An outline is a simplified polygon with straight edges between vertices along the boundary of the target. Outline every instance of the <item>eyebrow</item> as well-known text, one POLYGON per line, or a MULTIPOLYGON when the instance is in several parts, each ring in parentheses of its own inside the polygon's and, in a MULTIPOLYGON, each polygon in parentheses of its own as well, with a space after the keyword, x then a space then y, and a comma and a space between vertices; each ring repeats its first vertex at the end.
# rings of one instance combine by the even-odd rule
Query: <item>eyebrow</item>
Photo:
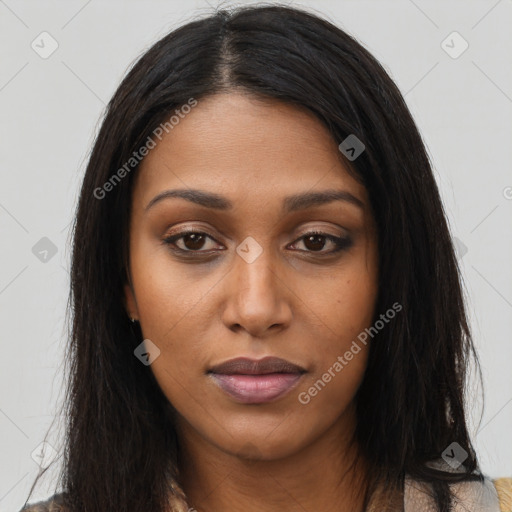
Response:
MULTIPOLYGON (((350 203, 364 210, 364 203, 359 199, 349 192, 344 190, 334 190, 330 189, 325 191, 301 193, 286 197, 283 202, 283 213, 288 213, 337 201, 342 201, 350 203)), ((156 204, 163 200, 173 198, 181 198, 207 208, 223 211, 233 209, 233 203, 225 197, 218 194, 196 189, 175 189, 164 191, 155 196, 145 207, 146 212, 156 204)))

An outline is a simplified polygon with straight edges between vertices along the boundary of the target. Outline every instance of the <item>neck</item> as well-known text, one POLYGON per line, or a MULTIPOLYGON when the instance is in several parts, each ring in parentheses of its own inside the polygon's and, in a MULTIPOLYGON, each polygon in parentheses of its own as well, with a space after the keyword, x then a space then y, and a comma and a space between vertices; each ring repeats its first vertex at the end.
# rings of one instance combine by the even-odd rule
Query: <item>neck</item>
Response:
POLYGON ((284 458, 268 460, 252 458, 246 450, 244 458, 223 451, 206 440, 191 428, 180 428, 180 452, 179 457, 180 481, 189 505, 199 512, 224 512, 228 510, 243 510, 247 512, 283 512, 301 510, 320 510, 327 512, 346 510, 353 512, 363 512, 367 482, 367 468, 356 444, 350 442, 350 437, 342 428, 343 423, 339 421, 327 432, 314 442, 284 458))

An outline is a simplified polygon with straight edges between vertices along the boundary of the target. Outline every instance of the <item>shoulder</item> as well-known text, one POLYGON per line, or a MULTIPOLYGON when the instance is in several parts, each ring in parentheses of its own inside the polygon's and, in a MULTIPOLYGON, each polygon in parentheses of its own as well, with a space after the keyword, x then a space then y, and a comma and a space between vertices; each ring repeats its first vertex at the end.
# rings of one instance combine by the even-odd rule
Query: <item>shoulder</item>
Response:
POLYGON ((29 504, 20 510, 19 512, 66 512, 66 508, 64 505, 64 493, 59 493, 54 495, 46 500, 35 503, 29 504))
POLYGON ((473 507, 469 509, 477 512, 500 512, 499 497, 492 480, 485 478, 483 482, 462 482, 450 485, 450 487, 454 495, 454 512, 466 510, 468 506, 473 507))
POLYGON ((499 478, 492 481, 498 493, 500 506, 502 511, 508 511, 512 510, 512 478, 499 478))
MULTIPOLYGON (((476 512, 501 512, 501 510, 510 510, 499 507, 502 502, 502 491, 496 486, 495 481, 486 478, 482 481, 467 481, 450 484, 449 486, 453 496, 453 512, 460 512, 469 511, 476 512)), ((419 482, 406 478, 404 490, 404 508, 405 512, 412 512, 420 510, 426 512, 433 512, 437 510, 432 497, 432 490, 427 484, 419 482)))

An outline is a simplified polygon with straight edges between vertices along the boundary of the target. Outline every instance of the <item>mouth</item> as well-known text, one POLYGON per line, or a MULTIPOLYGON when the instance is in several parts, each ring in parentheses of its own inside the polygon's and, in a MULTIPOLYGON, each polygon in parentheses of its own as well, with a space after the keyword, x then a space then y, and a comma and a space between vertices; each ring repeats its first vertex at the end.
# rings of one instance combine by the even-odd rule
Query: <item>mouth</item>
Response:
POLYGON ((282 359, 274 357, 267 357, 260 360, 255 360, 248 358, 236 358, 211 368, 207 373, 218 386, 229 396, 239 403, 250 404, 267 403, 281 398, 298 385, 299 381, 306 372, 304 368, 282 359))

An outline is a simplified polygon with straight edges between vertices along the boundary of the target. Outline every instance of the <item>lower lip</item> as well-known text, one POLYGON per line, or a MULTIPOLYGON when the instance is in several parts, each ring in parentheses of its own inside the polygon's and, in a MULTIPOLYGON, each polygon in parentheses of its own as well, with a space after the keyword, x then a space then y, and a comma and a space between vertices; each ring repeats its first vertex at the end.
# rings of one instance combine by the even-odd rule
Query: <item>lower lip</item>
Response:
POLYGON ((300 373, 276 373, 261 375, 242 375, 238 374, 230 375, 211 373, 210 375, 223 391, 239 402, 248 404, 263 403, 272 401, 284 395, 297 385, 302 376, 300 373))

